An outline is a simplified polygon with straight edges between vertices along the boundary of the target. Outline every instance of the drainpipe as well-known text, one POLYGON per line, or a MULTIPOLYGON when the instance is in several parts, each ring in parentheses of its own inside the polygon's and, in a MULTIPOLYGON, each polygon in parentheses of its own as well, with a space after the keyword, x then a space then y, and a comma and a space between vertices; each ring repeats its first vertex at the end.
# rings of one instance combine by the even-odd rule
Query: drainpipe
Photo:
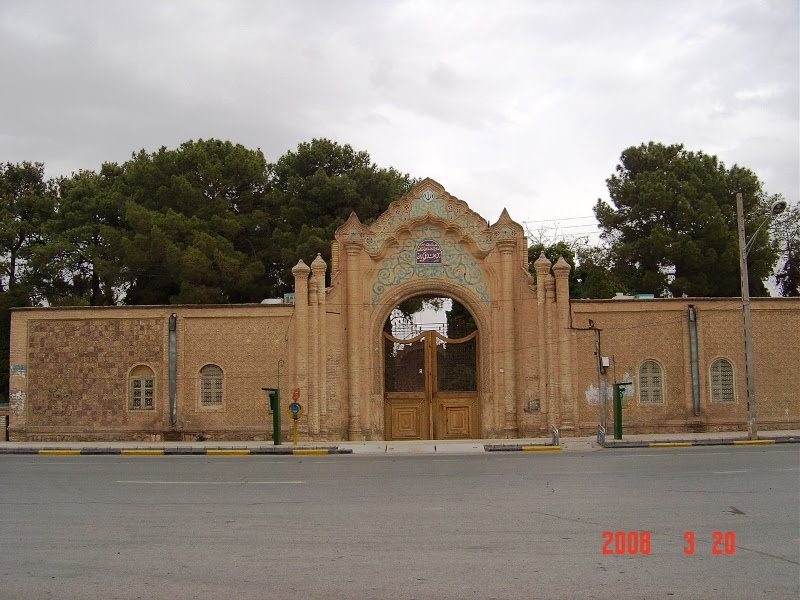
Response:
POLYGON ((689 334, 691 373, 692 388, 693 410, 695 416, 700 416, 700 388, 699 377, 698 344, 696 314, 694 305, 688 305, 689 334))
POLYGON ((594 331, 596 364, 598 383, 598 401, 599 425, 605 430, 607 427, 607 417, 606 406, 605 389, 603 385, 602 370, 602 364, 600 340, 600 329, 596 327, 594 321, 589 319, 589 329, 594 331))
POLYGON ((174 428, 176 424, 176 334, 177 316, 174 312, 169 318, 168 356, 168 384, 169 406, 170 413, 169 417, 170 427, 174 428))

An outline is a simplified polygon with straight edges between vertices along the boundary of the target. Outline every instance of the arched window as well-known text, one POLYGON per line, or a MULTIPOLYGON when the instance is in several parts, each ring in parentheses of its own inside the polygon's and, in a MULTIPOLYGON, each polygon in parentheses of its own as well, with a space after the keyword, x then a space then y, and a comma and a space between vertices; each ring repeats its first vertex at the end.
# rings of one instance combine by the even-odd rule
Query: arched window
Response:
POLYGON ((155 380, 153 370, 144 365, 139 365, 131 370, 129 376, 129 410, 149 410, 154 409, 154 386, 155 380))
POLYGON ((663 381, 662 368, 660 364, 654 360, 646 360, 641 365, 639 369, 639 390, 640 404, 648 405, 664 403, 663 381))
POLYGON ((223 400, 223 371, 218 365, 212 364, 206 364, 200 371, 200 400, 201 406, 208 407, 217 407, 222 406, 223 400))
POLYGON ((734 382, 733 367, 730 361, 724 358, 718 358, 712 362, 710 369, 711 402, 734 402, 735 398, 734 391, 734 382))

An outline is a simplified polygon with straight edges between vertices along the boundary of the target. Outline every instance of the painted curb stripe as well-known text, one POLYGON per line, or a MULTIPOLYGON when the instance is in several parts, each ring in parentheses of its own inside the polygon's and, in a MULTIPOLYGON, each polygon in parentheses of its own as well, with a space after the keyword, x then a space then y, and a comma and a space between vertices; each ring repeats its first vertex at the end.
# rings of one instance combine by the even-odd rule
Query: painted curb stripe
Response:
POLYGON ((647 446, 652 447, 684 447, 691 446, 694 444, 691 442, 652 442, 647 446))
POLYGON ((758 439, 754 440, 736 440, 732 443, 735 445, 761 445, 774 444, 776 440, 772 439, 758 439))
POLYGON ((179 448, 164 448, 164 455, 171 456, 201 455, 206 455, 206 449, 202 448, 179 448))
POLYGON ((37 454, 44 455, 80 455, 80 449, 40 449, 37 454))
POLYGON ((122 455, 150 455, 152 456, 165 454, 163 449, 123 449, 118 452, 122 455))
POLYGON ((329 453, 328 449, 293 449, 293 455, 320 455, 329 453))
POLYGON ((523 451, 561 451, 561 446, 545 445, 540 446, 522 446, 521 449, 523 451))
POLYGON ((206 452, 207 455, 249 455, 251 450, 247 449, 208 449, 206 452))

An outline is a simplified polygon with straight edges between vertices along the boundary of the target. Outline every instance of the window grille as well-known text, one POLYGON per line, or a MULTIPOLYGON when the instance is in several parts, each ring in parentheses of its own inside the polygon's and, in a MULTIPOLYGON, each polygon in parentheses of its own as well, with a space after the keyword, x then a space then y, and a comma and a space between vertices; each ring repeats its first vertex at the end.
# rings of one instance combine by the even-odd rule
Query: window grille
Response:
POLYGON ((662 369, 659 363, 653 360, 645 360, 639 368, 639 388, 640 404, 648 404, 664 404, 663 381, 662 369))
POLYGON ((201 406, 214 407, 222 406, 223 400, 223 371, 218 365, 208 364, 203 367, 200 372, 201 386, 201 406))
POLYGON ((143 366, 139 366, 132 370, 129 377, 129 409, 134 410, 150 410, 154 409, 154 384, 155 380, 153 372, 149 367, 143 366))
POLYGON ((730 361, 724 358, 719 358, 713 361, 710 371, 711 402, 734 402, 735 398, 734 391, 734 382, 733 367, 730 361))

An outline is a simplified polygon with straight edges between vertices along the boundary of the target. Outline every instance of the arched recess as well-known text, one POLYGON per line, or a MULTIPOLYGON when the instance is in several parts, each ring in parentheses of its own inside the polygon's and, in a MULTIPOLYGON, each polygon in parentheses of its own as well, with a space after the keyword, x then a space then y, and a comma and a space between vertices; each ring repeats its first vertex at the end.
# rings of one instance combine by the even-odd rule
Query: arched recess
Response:
POLYGON ((491 358, 488 349, 492 347, 489 307, 489 303, 482 301, 468 289, 454 285, 446 280, 432 279, 407 281, 394 287, 371 312, 371 319, 368 330, 372 346, 370 369, 372 373, 370 386, 373 398, 380 398, 379 402, 372 404, 376 414, 371 415, 371 419, 386 436, 387 431, 384 401, 385 393, 384 386, 385 366, 384 343, 384 324, 394 308, 402 302, 413 297, 422 295, 448 297, 461 303, 471 314, 477 327, 477 383, 478 421, 468 437, 482 437, 494 416, 490 400, 494 383, 490 364, 491 358))

